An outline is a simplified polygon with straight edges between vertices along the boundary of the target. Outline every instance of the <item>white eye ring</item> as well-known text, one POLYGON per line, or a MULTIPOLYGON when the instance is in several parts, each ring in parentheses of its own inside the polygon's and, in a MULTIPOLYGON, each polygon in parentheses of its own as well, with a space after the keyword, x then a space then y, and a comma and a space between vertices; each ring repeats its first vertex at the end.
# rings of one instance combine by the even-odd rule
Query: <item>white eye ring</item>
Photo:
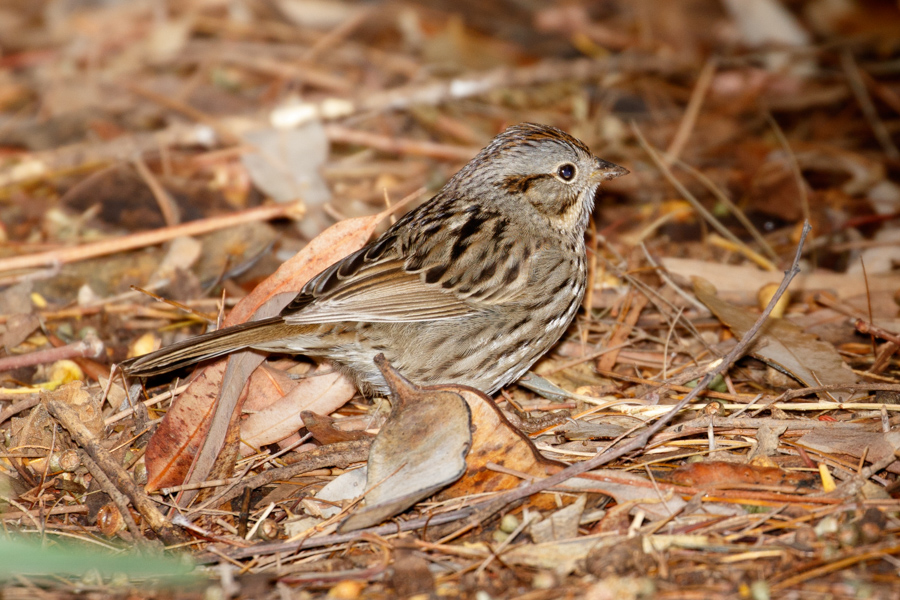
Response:
POLYGON ((577 173, 577 170, 574 164, 568 163, 564 163, 558 167, 556 172, 559 178, 566 182, 571 182, 575 177, 577 173))

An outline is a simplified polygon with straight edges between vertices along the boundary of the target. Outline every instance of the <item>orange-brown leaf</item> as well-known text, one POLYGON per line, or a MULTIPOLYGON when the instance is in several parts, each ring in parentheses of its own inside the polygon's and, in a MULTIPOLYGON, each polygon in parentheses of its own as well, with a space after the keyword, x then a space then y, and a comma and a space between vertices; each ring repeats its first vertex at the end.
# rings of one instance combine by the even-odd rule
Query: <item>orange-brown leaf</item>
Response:
MULTIPOLYGON (((203 368, 202 372, 173 404, 148 444, 146 463, 148 474, 148 491, 181 484, 209 429, 209 424, 217 401, 223 405, 233 404, 236 410, 241 410, 241 403, 234 398, 219 397, 227 359, 221 359, 203 368)), ((362 247, 372 235, 380 215, 341 221, 324 231, 237 304, 225 321, 226 326, 244 323, 277 294, 284 294, 283 303, 287 304, 309 279, 337 260, 362 247)), ((229 394, 238 394, 241 390, 225 390, 229 394)))

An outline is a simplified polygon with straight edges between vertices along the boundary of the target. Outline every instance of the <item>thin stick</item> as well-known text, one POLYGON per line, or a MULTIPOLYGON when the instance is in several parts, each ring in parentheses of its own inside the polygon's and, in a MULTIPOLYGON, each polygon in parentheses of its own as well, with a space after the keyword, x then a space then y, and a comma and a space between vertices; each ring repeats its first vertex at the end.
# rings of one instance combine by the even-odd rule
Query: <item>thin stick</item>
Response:
POLYGON ((0 520, 5 521, 19 519, 32 516, 50 516, 68 514, 80 514, 89 512, 87 505, 74 505, 72 506, 57 506, 50 508, 45 508, 21 511, 12 511, 0 513, 0 520))
POLYGON ((778 261, 778 255, 769 243, 745 214, 731 199, 728 195, 724 192, 708 177, 704 173, 682 160, 676 160, 675 164, 689 172, 711 193, 715 196, 717 200, 729 208, 730 212, 738 219, 762 250, 774 261, 778 261))
POLYGON ((33 352, 27 354, 10 356, 0 359, 0 372, 8 371, 23 367, 51 363, 61 360, 77 358, 98 358, 102 353, 105 345, 95 336, 89 335, 82 340, 66 345, 33 352))
POLYGON ((799 264, 804 244, 811 227, 805 221, 796 254, 790 270, 786 272, 781 284, 766 307, 753 326, 726 356, 708 370, 697 386, 667 413, 633 440, 615 449, 610 449, 605 452, 585 461, 571 465, 554 475, 503 494, 467 519, 464 526, 457 535, 476 526, 511 503, 561 484, 571 478, 599 467, 645 446, 654 434, 658 432, 705 389, 717 375, 723 373, 744 354, 766 322, 776 303, 785 292, 791 282, 800 271, 799 264))
MULTIPOLYGON (((184 384, 170 391, 165 392, 143 401, 144 406, 148 408, 154 405, 174 397, 181 393, 187 388, 189 384, 184 384)), ((135 411, 135 408, 129 408, 110 416, 105 419, 104 424, 109 426, 132 415, 135 411)))
POLYGON ((49 413, 69 432, 76 444, 84 450, 122 493, 128 498, 144 519, 146 524, 167 544, 176 544, 185 541, 183 533, 166 520, 155 504, 135 482, 128 472, 116 461, 111 456, 83 423, 74 408, 60 401, 49 401, 46 406, 49 413))
POLYGON ((862 111, 864 116, 887 157, 895 160, 900 158, 900 151, 894 143, 888 130, 879 117, 875 106, 868 92, 859 68, 849 50, 845 50, 841 56, 841 63, 849 85, 862 111))
POLYGON ((651 146, 637 126, 632 123, 632 129, 635 133, 641 146, 669 182, 714 229, 740 249, 749 258, 757 264, 770 271, 776 270, 775 264, 752 249, 739 239, 713 216, 681 182, 677 180, 659 152, 651 146))
MULTIPOLYGON (((397 521, 366 530, 332 534, 306 538, 298 542, 276 542, 264 544, 257 544, 250 547, 237 549, 229 552, 228 557, 232 559, 239 559, 254 556, 260 556, 282 552, 295 552, 300 550, 328 546, 355 541, 359 539, 363 533, 385 536, 395 535, 401 532, 437 526, 462 519, 470 513, 469 509, 462 509, 451 513, 424 517, 405 521, 397 521)), ((209 562, 201 557, 197 561, 204 562, 209 562)))
POLYGON ((325 126, 325 131, 330 141, 335 142, 365 146, 381 151, 395 154, 423 156, 445 160, 467 161, 477 154, 480 148, 454 145, 383 135, 349 128, 341 125, 330 124, 325 126))
POLYGON ((694 129, 702 104, 716 71, 717 61, 713 56, 704 65, 698 77, 686 109, 678 128, 666 151, 665 161, 670 164, 679 159, 681 153, 690 136, 690 132, 694 129))
POLYGON ((339 44, 349 36, 361 25, 372 16, 375 8, 370 6, 362 9, 357 12, 338 25, 333 30, 327 32, 320 38, 308 49, 302 54, 302 60, 311 63, 315 61, 321 53, 339 44))
MULTIPOLYGON (((41 398, 40 389, 35 389, 29 398, 20 401, 8 407, 1 412, 0 413, 0 424, 23 411, 28 410, 39 404, 41 398)), ((10 398, 2 398, 6 400, 10 398)))
POLYGON ((132 93, 142 97, 162 106, 178 112, 202 124, 214 129, 222 142, 229 145, 238 145, 242 143, 241 139, 227 123, 220 119, 215 118, 200 110, 167 95, 158 93, 135 83, 131 82, 123 86, 132 93))
POLYGON ((250 221, 264 221, 284 217, 298 219, 306 212, 302 202, 262 206, 223 216, 189 222, 185 224, 77 246, 0 260, 0 272, 65 264, 159 244, 181 236, 195 236, 226 228, 244 224, 250 221))
POLYGON ((99 465, 94 461, 86 451, 82 449, 80 453, 80 459, 95 480, 102 491, 107 494, 112 501, 119 512, 128 530, 135 539, 135 541, 141 545, 145 545, 147 541, 144 536, 140 528, 135 521, 128 506, 129 499, 117 489, 114 484, 99 465))
MULTIPOLYGON (((812 412, 846 410, 851 411, 880 411, 883 406, 885 410, 895 412, 900 410, 900 405, 874 402, 845 402, 824 401, 820 402, 775 402, 754 406, 757 412, 772 408, 784 411, 801 412, 812 412)), ((667 414, 669 406, 651 406, 635 405, 634 400, 619 402, 617 411, 623 414, 651 418, 667 414)), ((721 406, 726 410, 739 410, 747 406, 743 404, 727 403, 721 406)), ((821 388, 809 388, 822 392, 847 389, 842 385, 837 385, 828 390, 826 385, 821 388)), ((703 410, 701 406, 686 407, 686 410, 703 410)), ((892 387, 896 388, 900 386, 894 385, 892 387)), ((865 391, 864 385, 860 387, 865 391)))
POLYGON ((170 194, 162 185, 159 180, 150 170, 139 154, 134 158, 132 162, 135 168, 150 190, 159 208, 167 227, 174 227, 180 223, 180 212, 177 204, 170 194))
POLYGON ((808 189, 795 153, 794 153, 786 136, 780 126, 771 113, 766 113, 766 117, 776 136, 776 137, 786 153, 798 188, 802 213, 806 222, 810 221, 811 215, 809 206, 808 189))
MULTIPOLYGON (((367 459, 371 441, 370 439, 341 442, 333 444, 304 453, 303 458, 296 463, 282 467, 269 469, 244 481, 243 487, 257 488, 277 480, 288 480, 298 475, 318 469, 335 466, 344 466, 367 459)), ((215 498, 215 505, 223 504, 242 494, 242 489, 233 489, 215 498)), ((209 501, 205 504, 214 504, 209 501)))

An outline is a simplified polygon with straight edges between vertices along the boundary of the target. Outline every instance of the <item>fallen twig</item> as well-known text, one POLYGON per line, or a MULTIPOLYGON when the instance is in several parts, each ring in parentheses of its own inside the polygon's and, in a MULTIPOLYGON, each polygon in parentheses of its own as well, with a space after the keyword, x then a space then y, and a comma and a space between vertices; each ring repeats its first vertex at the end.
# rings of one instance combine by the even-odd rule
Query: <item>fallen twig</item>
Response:
POLYGON ((185 542, 186 538, 173 524, 166 520, 153 501, 137 486, 132 478, 124 468, 110 456, 81 421, 76 411, 66 404, 58 401, 48 401, 46 406, 48 411, 70 434, 77 445, 81 447, 124 495, 128 497, 132 504, 144 518, 147 524, 165 543, 170 545, 185 542))
POLYGON ((82 340, 65 345, 20 355, 12 356, 0 359, 0 372, 8 371, 23 367, 45 364, 68 359, 88 357, 93 358, 99 357, 103 353, 104 345, 96 336, 88 335, 82 340))
POLYGON ((128 500, 116 487, 103 470, 90 456, 87 451, 82 450, 80 457, 82 464, 87 468, 102 491, 108 495, 118 510, 127 529, 134 537, 136 542, 146 542, 140 529, 132 516, 128 507, 128 500))
POLYGON ((203 504, 208 505, 218 505, 229 501, 239 496, 245 487, 254 489, 278 480, 286 480, 309 471, 326 467, 339 466, 346 466, 356 462, 361 462, 367 459, 371 439, 365 439, 330 444, 308 452, 296 463, 283 467, 269 469, 255 476, 241 482, 241 487, 233 487, 203 504))
POLYGON ((302 202, 284 204, 267 205, 218 217, 189 222, 184 224, 77 246, 0 260, 0 273, 16 270, 43 267, 74 262, 159 244, 181 236, 195 236, 226 228, 244 224, 250 221, 262 221, 286 217, 298 219, 306 212, 302 202))

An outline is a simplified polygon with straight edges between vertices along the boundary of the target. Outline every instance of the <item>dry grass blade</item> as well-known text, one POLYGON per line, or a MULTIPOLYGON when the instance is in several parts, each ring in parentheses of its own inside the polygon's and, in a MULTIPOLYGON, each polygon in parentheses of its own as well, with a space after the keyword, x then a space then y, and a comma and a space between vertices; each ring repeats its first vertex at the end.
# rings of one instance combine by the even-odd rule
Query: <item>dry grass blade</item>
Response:
POLYGON ((658 151, 651 147, 637 126, 633 124, 632 128, 644 149, 672 186, 676 188, 680 193, 704 219, 708 223, 718 232, 741 250, 743 254, 765 269, 771 271, 777 270, 775 265, 770 261, 756 252, 740 240, 709 212, 689 190, 675 178, 665 161, 658 151))
MULTIPOLYGON (((0 452, 3 528, 35 544, 0 546, 0 596, 52 598, 71 595, 198 598, 212 591, 241 600, 281 596, 363 598, 486 593, 497 600, 652 596, 671 598, 897 596, 900 460, 895 454, 900 391, 896 290, 900 287, 898 146, 900 12, 888 1, 814 2, 692 0, 686 2, 401 2, 262 0, 169 3, 51 2, 6 3, 0 11, 0 452), (378 527, 334 534, 339 515, 362 490, 358 471, 388 411, 382 400, 357 394, 320 423, 307 421, 308 383, 328 387, 327 366, 303 356, 269 354, 244 402, 234 396, 251 377, 239 374, 222 390, 225 366, 123 383, 108 376, 110 365, 159 345, 179 344, 220 318, 247 320, 271 296, 291 295, 291 273, 270 274, 332 223, 399 209, 397 198, 426 202, 483 145, 506 127, 525 122, 557 126, 632 175, 606 182, 594 201, 586 243, 587 288, 572 325, 524 378, 489 398, 462 392, 473 414, 473 439, 464 477, 378 527), (818 340, 834 361, 816 364, 809 345, 786 343, 808 371, 801 384, 749 353, 700 392, 695 387, 740 338, 690 293, 691 277, 703 277, 752 324, 763 307, 759 287, 780 285, 806 219, 815 227, 802 249, 813 260, 790 282, 783 321, 818 340), (161 550, 203 560, 198 587, 159 588, 151 570, 113 577, 121 562, 99 554, 151 549, 163 526, 146 502, 190 541, 161 550), (821 373, 849 367, 857 384, 835 383, 821 373), (80 435, 59 402, 78 412, 90 435, 80 435), (103 341, 99 356, 78 357, 86 339, 103 341), (303 208, 264 205, 298 197, 307 201, 303 208), (197 481, 181 482, 198 453, 197 481), (74 554, 54 552, 58 542, 77 545, 74 554), (147 498, 145 482, 164 488, 147 498)), ((446 373, 470 359, 450 352, 430 352, 446 373)), ((422 353, 424 341, 409 335, 412 352, 422 353)))

